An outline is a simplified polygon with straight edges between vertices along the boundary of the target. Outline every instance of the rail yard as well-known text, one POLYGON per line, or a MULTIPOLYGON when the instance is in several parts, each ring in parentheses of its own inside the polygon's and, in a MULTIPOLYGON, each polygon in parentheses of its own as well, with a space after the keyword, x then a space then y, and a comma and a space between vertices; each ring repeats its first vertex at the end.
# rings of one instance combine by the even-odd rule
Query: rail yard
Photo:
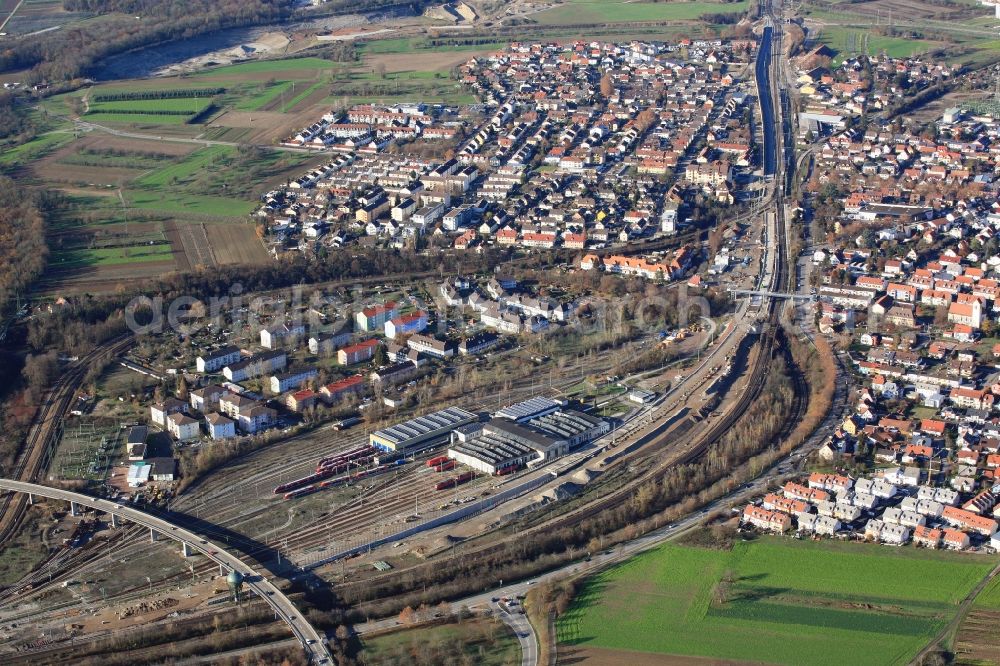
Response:
MULTIPOLYGON (((170 313, 185 326, 113 338, 70 364, 46 397, 11 479, 42 484, 71 407, 120 424, 124 449, 102 485, 58 478, 58 483, 96 495, 84 505, 37 501, 27 485, 3 497, 0 542, 11 542, 26 515, 45 523, 51 548, 29 573, 0 589, 0 663, 35 655, 43 663, 83 653, 84 641, 109 641, 137 612, 154 626, 164 621, 192 625, 236 604, 249 589, 247 609, 272 608, 310 659, 320 664, 350 635, 335 628, 366 620, 373 607, 399 612, 395 598, 458 602, 498 583, 486 579, 443 591, 442 571, 521 571, 511 552, 571 530, 594 535, 590 543, 550 553, 551 567, 569 566, 604 538, 593 525, 633 511, 637 499, 671 472, 715 461, 719 446, 765 399, 775 375, 788 376, 788 401, 771 439, 786 441, 806 414, 812 387, 795 364, 780 301, 770 296, 799 291, 784 202, 788 155, 781 31, 768 8, 753 40, 682 45, 688 64, 642 74, 679 92, 673 107, 643 112, 650 86, 601 76, 587 60, 557 46, 513 46, 489 56, 516 68, 534 58, 546 63, 538 85, 564 90, 551 64, 565 60, 602 110, 570 115, 556 105, 536 107, 527 82, 517 87, 475 58, 461 67, 463 82, 491 101, 482 108, 354 106, 328 115, 285 141, 287 147, 331 152, 330 163, 263 197, 258 214, 274 257, 305 239, 362 228, 333 245, 335 252, 374 246, 387 254, 408 249, 438 219, 450 248, 517 246, 504 263, 485 269, 411 273, 318 285, 305 302, 289 287, 253 295, 201 320, 205 309, 189 305, 170 313), (738 279, 733 273, 702 292, 712 231, 676 215, 685 187, 735 210, 726 243, 747 250, 738 279), (374 156, 393 140, 423 134, 430 143, 454 136, 457 124, 467 128, 453 159, 442 162, 374 156), (506 200, 513 186, 529 192, 516 200, 523 215, 543 201, 610 202, 598 217, 543 207, 549 220, 516 222, 490 203, 506 200), (573 261, 538 262, 536 252, 588 250, 573 261), (309 206, 322 223, 297 225, 291 218, 309 206), (626 103, 614 86, 621 85, 639 101, 626 103), (753 295, 731 300, 722 285, 753 295)), ((594 44, 608 69, 672 60, 680 47, 594 44)), ((534 636, 517 631, 525 662, 534 665, 534 636)), ((619 541, 628 526, 609 522, 619 541)))

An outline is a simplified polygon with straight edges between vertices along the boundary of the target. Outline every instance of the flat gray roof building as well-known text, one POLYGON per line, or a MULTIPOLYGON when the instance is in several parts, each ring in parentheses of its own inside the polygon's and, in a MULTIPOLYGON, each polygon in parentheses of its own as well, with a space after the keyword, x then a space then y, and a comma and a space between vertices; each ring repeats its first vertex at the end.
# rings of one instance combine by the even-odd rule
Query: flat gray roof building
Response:
POLYGON ((544 397, 534 397, 524 401, 510 405, 498 411, 494 416, 498 418, 504 418, 519 422, 538 416, 556 411, 562 407, 563 403, 555 399, 544 397))
POLYGON ((445 409, 412 419, 371 433, 369 437, 371 445, 384 451, 404 451, 427 441, 447 434, 459 427, 477 420, 477 415, 457 407, 450 407, 445 409))

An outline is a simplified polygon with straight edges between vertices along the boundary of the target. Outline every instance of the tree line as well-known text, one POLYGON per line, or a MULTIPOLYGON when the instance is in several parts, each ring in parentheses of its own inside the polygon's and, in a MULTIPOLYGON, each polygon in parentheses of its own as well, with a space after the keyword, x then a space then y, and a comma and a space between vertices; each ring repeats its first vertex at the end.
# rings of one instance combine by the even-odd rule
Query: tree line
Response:
POLYGON ((15 296, 24 293, 45 267, 48 251, 45 239, 45 223, 46 215, 61 197, 57 194, 37 191, 18 186, 12 179, 0 176, 0 318, 9 315, 15 296))
POLYGON ((14 143, 22 143, 35 136, 36 124, 26 105, 18 105, 16 95, 9 91, 0 91, 0 139, 7 138, 12 139, 14 143))
MULTIPOLYGON (((102 109, 91 111, 93 113, 123 115, 151 115, 174 116, 190 116, 194 113, 190 110, 166 109, 145 109, 123 108, 102 108, 102 109)), ((208 108, 214 108, 210 104, 208 108)), ((198 114, 203 113, 199 110, 198 114)))
POLYGON ((93 102, 135 101, 142 100, 167 99, 211 97, 225 93, 225 87, 211 88, 166 90, 129 91, 110 93, 101 93, 94 95, 93 102))

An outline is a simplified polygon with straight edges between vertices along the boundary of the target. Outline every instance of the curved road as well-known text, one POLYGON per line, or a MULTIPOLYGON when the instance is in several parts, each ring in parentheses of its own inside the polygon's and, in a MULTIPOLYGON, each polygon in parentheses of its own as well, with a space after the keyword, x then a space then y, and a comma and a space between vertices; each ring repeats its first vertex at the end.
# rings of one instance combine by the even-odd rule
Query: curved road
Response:
POLYGON ((184 544, 188 549, 202 553, 205 557, 230 570, 238 570, 246 576, 246 585, 271 606, 275 613, 288 624, 311 661, 321 664, 333 664, 332 656, 327 648, 324 637, 301 616, 292 603, 280 590, 265 577, 252 571, 248 565, 219 545, 205 539, 197 534, 139 510, 106 500, 68 491, 35 484, 0 478, 0 489, 61 500, 92 508, 124 519, 147 528, 153 533, 169 537, 184 544))
POLYGON ((534 629, 526 615, 522 614, 519 602, 516 606, 511 606, 506 609, 498 602, 493 604, 496 610, 495 615, 501 619, 514 633, 517 638, 521 648, 522 658, 521 662, 522 666, 537 666, 539 650, 537 636, 534 629))

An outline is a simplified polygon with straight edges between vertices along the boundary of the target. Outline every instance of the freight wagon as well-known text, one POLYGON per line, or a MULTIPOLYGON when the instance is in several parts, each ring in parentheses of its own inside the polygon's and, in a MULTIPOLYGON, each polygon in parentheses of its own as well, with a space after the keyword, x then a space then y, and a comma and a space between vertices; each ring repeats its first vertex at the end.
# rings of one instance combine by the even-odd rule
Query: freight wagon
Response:
POLYGON ((440 491, 463 484, 475 478, 476 474, 477 473, 469 471, 470 472, 465 472, 455 477, 452 477, 436 484, 435 489, 440 491))

